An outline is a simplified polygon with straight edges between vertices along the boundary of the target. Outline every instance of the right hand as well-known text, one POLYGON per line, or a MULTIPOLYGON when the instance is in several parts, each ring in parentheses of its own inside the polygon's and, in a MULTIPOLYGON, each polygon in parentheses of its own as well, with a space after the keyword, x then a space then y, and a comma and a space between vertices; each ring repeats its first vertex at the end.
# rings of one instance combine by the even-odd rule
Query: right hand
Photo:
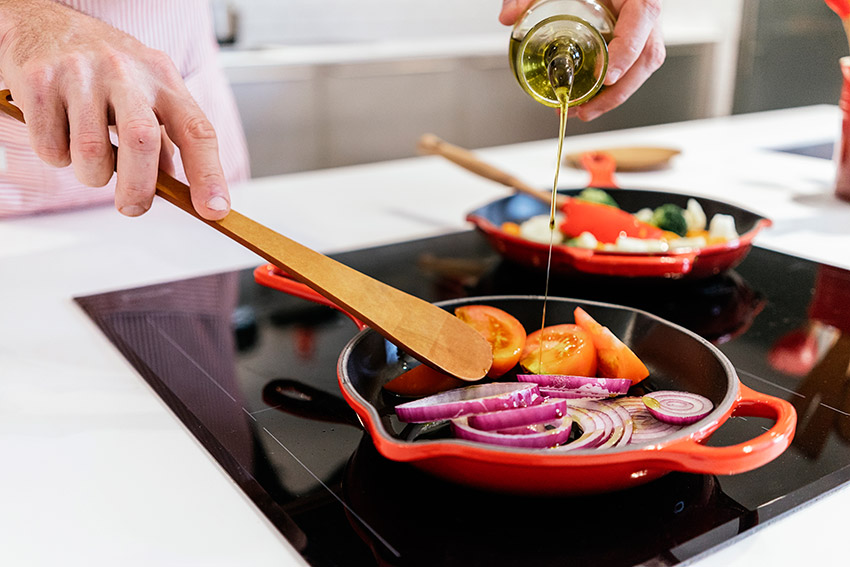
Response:
POLYGON ((99 20, 50 0, 0 0, 0 74, 25 116, 34 152, 45 162, 60 168, 71 164, 80 183, 91 186, 105 186, 116 169, 109 134, 110 123, 116 126, 118 141, 115 207, 127 216, 137 216, 150 209, 159 167, 173 173, 171 139, 180 149, 195 208, 205 219, 219 220, 229 212, 230 197, 218 154, 218 142, 212 125, 191 96, 174 64, 165 54, 144 45, 131 36, 99 20))

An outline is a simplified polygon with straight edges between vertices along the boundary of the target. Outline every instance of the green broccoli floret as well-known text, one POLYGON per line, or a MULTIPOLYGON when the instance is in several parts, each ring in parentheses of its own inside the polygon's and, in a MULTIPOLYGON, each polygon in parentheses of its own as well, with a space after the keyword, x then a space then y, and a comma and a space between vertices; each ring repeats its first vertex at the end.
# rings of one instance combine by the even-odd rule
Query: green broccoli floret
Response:
POLYGON ((619 208, 618 203, 605 191, 601 189, 588 187, 582 190, 576 197, 577 199, 598 204, 603 204, 619 208))
POLYGON ((686 236, 688 228, 684 213, 684 209, 674 204, 664 204, 654 210, 650 223, 663 230, 673 232, 680 236, 686 236))

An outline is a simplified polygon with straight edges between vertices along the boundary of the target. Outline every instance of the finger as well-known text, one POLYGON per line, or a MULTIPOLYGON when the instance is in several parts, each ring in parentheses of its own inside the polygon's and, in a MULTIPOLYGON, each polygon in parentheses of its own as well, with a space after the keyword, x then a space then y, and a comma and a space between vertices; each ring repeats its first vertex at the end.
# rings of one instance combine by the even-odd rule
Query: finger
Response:
POLYGON ((528 7, 534 0, 503 0, 503 5, 499 17, 500 24, 509 25, 513 25, 519 18, 519 17, 528 7))
POLYGON ((613 39, 608 43, 609 57, 609 63, 605 81, 605 85, 614 85, 624 73, 632 67, 644 51, 647 41, 656 28, 661 9, 661 0, 634 0, 623 4, 613 31, 613 39))
POLYGON ((113 103, 118 135, 117 172, 115 199, 116 208, 123 214, 130 216, 139 216, 149 209, 154 196, 159 163, 161 140, 160 128, 155 115, 149 104, 135 97, 120 97, 113 103))
POLYGON ((191 192, 193 205, 200 215, 209 220, 220 220, 230 211, 230 199, 225 178, 219 157, 217 137, 212 125, 187 91, 172 91, 163 95, 157 103, 157 112, 166 129, 167 134, 180 150, 182 161, 191 192))
POLYGON ((174 162, 175 147, 172 141, 168 137, 164 127, 161 127, 161 146, 159 162, 159 168, 170 176, 174 177, 176 173, 174 162))
POLYGON ((65 110, 64 104, 55 89, 48 87, 37 87, 30 89, 21 89, 22 93, 15 92, 16 100, 23 111, 29 134, 31 146, 38 157, 47 164, 57 167, 65 167, 71 163, 68 120, 65 110))
POLYGON ((109 136, 107 103, 89 92, 69 96, 67 116, 69 121, 70 141, 70 155, 76 177, 83 184, 94 187, 104 186, 111 178, 114 172, 114 154, 109 136))
POLYGON ((633 66, 628 70, 618 82, 614 85, 603 88, 597 95, 588 102, 578 107, 578 117, 584 121, 592 120, 602 114, 619 106, 629 98, 648 78, 660 65, 665 56, 665 47, 659 31, 655 30, 651 34, 644 51, 633 66))

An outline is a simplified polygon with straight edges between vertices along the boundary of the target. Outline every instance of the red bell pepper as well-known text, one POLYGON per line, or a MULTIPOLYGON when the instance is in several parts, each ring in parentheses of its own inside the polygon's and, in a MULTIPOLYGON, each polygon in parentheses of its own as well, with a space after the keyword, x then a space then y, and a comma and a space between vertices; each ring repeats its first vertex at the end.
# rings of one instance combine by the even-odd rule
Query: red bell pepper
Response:
POLYGON ((567 198, 561 208, 566 218, 559 228, 568 238, 578 237, 582 232, 588 232, 594 235, 599 242, 606 243, 614 243, 620 235, 639 238, 657 239, 662 237, 664 231, 652 225, 640 221, 632 214, 612 206, 584 201, 572 198, 567 198))

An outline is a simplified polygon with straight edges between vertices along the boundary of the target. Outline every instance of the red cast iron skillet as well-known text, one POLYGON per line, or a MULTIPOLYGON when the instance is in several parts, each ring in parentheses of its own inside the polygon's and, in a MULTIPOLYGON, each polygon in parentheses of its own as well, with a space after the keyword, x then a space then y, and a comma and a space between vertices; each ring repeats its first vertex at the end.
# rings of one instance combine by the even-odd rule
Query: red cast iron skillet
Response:
MULTIPOLYGON (((772 224, 769 219, 734 205, 711 199, 684 194, 649 190, 618 188, 613 178, 615 164, 606 154, 591 154, 581 161, 591 173, 590 187, 605 188, 624 210, 634 213, 645 207, 654 208, 666 203, 673 203, 684 208, 689 198, 695 198, 702 206, 709 221, 717 213, 732 215, 740 238, 725 243, 708 246, 700 249, 675 253, 647 254, 598 251, 560 245, 553 246, 551 267, 554 272, 569 274, 588 274, 623 277, 703 278, 728 270, 741 262, 750 250, 753 240, 758 233, 772 224)), ((468 213, 466 218, 483 234, 494 249, 506 258, 522 265, 546 269, 549 251, 548 244, 533 242, 501 230, 504 222, 520 223, 533 216, 549 214, 549 205, 525 194, 516 194, 493 202, 468 213)), ((570 196, 576 195, 583 189, 564 189, 558 193, 570 196)))
MULTIPOLYGON (((395 461, 406 462, 446 480, 488 490, 525 494, 575 495, 612 491, 642 484, 674 471, 721 475, 741 473, 762 466, 781 454, 790 445, 796 426, 796 411, 787 401, 752 390, 739 382, 733 365, 715 346, 688 330, 646 312, 611 304, 550 297, 547 306, 547 322, 573 322, 573 309, 580 305, 617 335, 642 359, 652 373, 641 385, 650 390, 673 389, 698 393, 713 401, 714 409, 708 416, 657 442, 611 449, 564 452, 497 447, 437 435, 429 437, 426 426, 401 423, 395 416, 394 406, 404 400, 386 393, 381 387, 416 362, 372 330, 364 327, 347 345, 338 359, 338 382, 344 398, 355 411, 382 456, 395 461), (766 417, 776 421, 770 429, 751 440, 730 446, 716 448, 702 443, 732 415, 766 417)), ((536 296, 491 296, 459 299, 436 303, 449 311, 466 304, 490 304, 515 315, 528 330, 539 326, 543 299, 536 296)), ((257 267, 254 278, 261 284, 328 305, 334 305, 302 284, 282 276, 273 265, 257 267)))

